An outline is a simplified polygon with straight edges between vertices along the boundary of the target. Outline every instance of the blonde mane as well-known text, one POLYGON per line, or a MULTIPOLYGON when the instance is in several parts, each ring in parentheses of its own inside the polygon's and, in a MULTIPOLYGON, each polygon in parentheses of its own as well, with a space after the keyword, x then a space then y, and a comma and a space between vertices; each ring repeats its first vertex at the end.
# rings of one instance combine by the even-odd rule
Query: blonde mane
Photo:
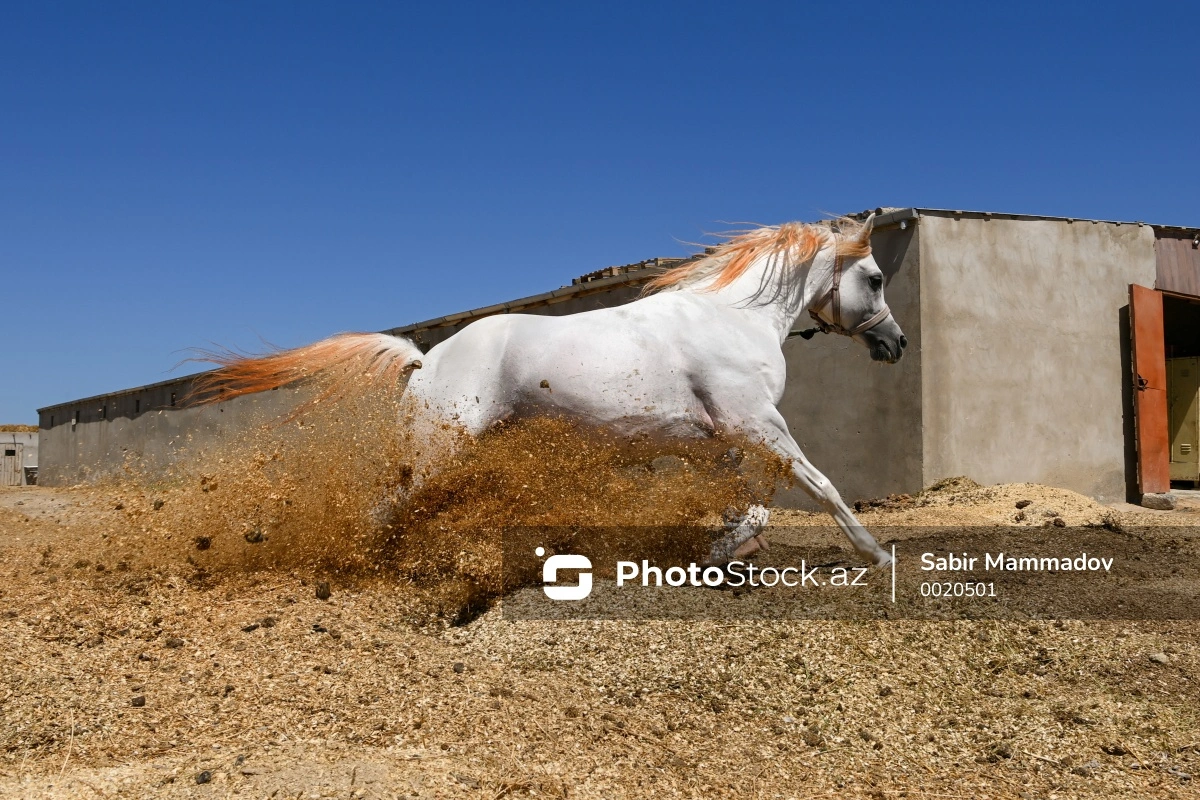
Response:
POLYGON ((863 223, 844 217, 839 219, 815 223, 790 222, 775 226, 765 226, 751 230, 726 232, 733 237, 715 248, 713 252, 679 265, 657 276, 646 285, 645 293, 649 294, 667 289, 688 286, 716 276, 705 291, 716 291, 728 286, 741 277, 754 262, 763 257, 773 260, 784 259, 784 268, 791 268, 806 263, 833 239, 836 254, 858 258, 871 254, 869 237, 861 237, 863 223))

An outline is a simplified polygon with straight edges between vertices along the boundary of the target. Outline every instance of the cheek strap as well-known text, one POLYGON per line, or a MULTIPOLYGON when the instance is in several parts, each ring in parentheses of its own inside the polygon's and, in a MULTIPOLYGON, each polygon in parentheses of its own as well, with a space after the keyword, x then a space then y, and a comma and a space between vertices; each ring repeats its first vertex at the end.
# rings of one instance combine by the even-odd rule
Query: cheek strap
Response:
POLYGON ((809 309, 809 315, 816 322, 816 327, 804 331, 789 333, 789 337, 798 335, 807 340, 812 338, 817 332, 826 333, 835 333, 846 336, 853 336, 864 332, 878 325, 890 315, 890 309, 886 304, 875 314, 851 328, 843 327, 841 320, 840 287, 843 261, 842 255, 836 255, 831 286, 829 291, 809 309), (826 321, 818 313, 828 305, 831 306, 832 321, 826 321))

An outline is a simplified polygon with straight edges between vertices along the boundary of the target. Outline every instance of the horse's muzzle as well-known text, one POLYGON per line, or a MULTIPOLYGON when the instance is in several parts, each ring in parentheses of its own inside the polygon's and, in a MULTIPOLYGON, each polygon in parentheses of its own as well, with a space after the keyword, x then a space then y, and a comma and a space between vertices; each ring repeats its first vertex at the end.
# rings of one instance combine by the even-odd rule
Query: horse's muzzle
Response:
POLYGON ((900 360, 907 345, 907 339, 894 323, 890 326, 884 326, 864 332, 862 335, 868 347, 872 360, 888 363, 895 363, 900 360), (880 329, 886 327, 893 328, 894 331, 880 329))

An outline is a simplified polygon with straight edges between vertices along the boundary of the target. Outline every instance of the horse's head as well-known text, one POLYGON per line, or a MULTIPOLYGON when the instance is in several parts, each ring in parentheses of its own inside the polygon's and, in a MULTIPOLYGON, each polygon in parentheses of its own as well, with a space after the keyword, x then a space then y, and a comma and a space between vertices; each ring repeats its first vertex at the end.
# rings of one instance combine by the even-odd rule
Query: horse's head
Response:
POLYGON ((871 254, 869 241, 875 215, 871 214, 859 231, 849 238, 837 240, 829 257, 832 261, 832 279, 829 289, 810 305, 810 312, 823 329, 849 336, 867 347, 873 360, 894 363, 902 357, 907 340, 884 300, 884 276, 871 254))

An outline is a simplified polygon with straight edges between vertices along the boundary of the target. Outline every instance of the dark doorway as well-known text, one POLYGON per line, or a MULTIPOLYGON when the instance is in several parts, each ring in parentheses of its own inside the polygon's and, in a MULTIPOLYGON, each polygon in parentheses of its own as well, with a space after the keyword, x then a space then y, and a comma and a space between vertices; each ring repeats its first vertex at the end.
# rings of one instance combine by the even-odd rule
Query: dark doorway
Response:
POLYGON ((1170 450, 1170 481, 1172 486, 1194 488, 1200 483, 1200 297, 1193 297, 1163 294, 1164 337, 1167 374, 1168 433, 1170 450))

